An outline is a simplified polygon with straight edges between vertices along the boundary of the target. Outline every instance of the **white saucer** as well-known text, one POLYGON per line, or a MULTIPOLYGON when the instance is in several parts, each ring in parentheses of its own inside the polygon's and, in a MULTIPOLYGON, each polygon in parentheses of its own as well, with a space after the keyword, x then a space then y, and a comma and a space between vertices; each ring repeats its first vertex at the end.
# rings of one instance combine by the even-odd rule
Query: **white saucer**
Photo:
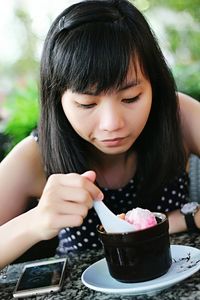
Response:
POLYGON ((153 295, 185 279, 190 276, 196 272, 200 269, 200 250, 196 248, 187 246, 177 245, 171 245, 171 250, 173 262, 168 272, 164 275, 158 278, 151 280, 143 282, 137 283, 123 283, 116 280, 110 276, 105 258, 98 261, 87 268, 83 273, 81 279, 84 285, 94 290, 106 293, 119 294, 124 294, 139 295, 144 294, 153 295))

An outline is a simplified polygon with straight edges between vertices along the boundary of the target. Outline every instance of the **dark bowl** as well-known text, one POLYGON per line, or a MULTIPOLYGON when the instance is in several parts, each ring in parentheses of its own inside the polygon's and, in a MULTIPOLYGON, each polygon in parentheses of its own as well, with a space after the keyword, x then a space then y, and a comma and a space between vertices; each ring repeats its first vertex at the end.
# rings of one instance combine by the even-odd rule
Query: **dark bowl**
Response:
POLYGON ((166 273, 172 264, 172 260, 170 248, 169 233, 168 231, 169 227, 167 216, 161 213, 154 213, 157 220, 157 225, 143 230, 125 233, 106 233, 102 225, 98 225, 97 229, 104 248, 105 256, 110 274, 114 278, 119 281, 129 283, 147 281, 158 277, 166 273))

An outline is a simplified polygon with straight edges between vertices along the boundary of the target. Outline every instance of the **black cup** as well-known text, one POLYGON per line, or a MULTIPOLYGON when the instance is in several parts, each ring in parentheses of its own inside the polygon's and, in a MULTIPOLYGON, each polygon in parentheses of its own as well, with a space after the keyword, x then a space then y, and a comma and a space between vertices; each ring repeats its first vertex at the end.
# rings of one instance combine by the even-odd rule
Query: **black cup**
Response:
POLYGON ((106 233, 102 225, 98 225, 97 229, 104 248, 105 255, 110 275, 118 281, 128 283, 147 281, 158 277, 166 273, 172 264, 172 260, 170 248, 169 234, 168 231, 169 226, 167 216, 161 213, 154 213, 157 221, 157 225, 143 230, 125 233, 106 233))

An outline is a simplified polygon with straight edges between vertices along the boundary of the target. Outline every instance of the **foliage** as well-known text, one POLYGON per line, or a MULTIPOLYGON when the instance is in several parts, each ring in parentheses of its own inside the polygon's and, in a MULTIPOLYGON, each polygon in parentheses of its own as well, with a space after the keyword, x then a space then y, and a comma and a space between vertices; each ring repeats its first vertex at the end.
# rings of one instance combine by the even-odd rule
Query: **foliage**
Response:
POLYGON ((170 24, 165 22, 165 31, 167 43, 165 43, 165 47, 167 47, 169 52, 172 54, 174 62, 172 67, 172 71, 174 75, 176 82, 178 90, 183 92, 191 96, 200 101, 200 53, 199 49, 200 41, 200 4, 199 0, 190 0, 186 1, 182 0, 146 0, 148 3, 148 11, 157 7, 164 9, 169 9, 178 13, 182 18, 189 15, 186 19, 187 19, 187 26, 176 26, 174 21, 170 24))
POLYGON ((178 65, 173 69, 173 73, 175 78, 178 89, 178 90, 191 96, 200 101, 200 63, 198 64, 194 64, 190 66, 191 67, 180 65, 179 67, 178 65))
POLYGON ((171 8, 172 10, 181 11, 185 11, 189 12, 198 22, 200 19, 200 4, 199 0, 150 0, 148 1, 151 7, 152 6, 161 6, 171 8))
POLYGON ((20 56, 17 60, 12 66, 12 71, 15 78, 16 76, 14 75, 21 76, 38 75, 38 69, 39 71, 38 64, 38 59, 36 54, 37 52, 37 48, 38 38, 34 33, 32 29, 32 21, 28 11, 26 11, 22 8, 16 6, 15 11, 15 16, 16 20, 21 26, 22 36, 20 39, 20 48, 21 52, 20 56))
POLYGON ((8 151, 16 144, 28 135, 29 135, 32 130, 36 128, 39 115, 38 97, 38 93, 37 88, 34 82, 29 82, 27 85, 17 88, 11 92, 6 103, 6 108, 9 112, 9 116, 4 128, 4 132, 10 139, 10 143, 8 151))
POLYGON ((0 146, 1 144, 0 151, 0 161, 4 158, 7 153, 10 146, 10 140, 8 136, 3 133, 0 132, 0 146))
MULTIPOLYGON (((38 97, 38 90, 35 82, 39 72, 39 63, 37 55, 38 46, 40 42, 39 37, 35 35, 32 29, 32 20, 28 11, 24 10, 23 6, 16 6, 15 13, 16 21, 21 24, 22 31, 22 35, 19 41, 21 50, 21 56, 11 65, 0 65, 0 70, 6 79, 7 76, 9 84, 19 78, 29 77, 34 78, 34 81, 30 81, 26 84, 22 86, 17 86, 9 93, 5 103, 7 111, 9 112, 9 117, 0 129, 0 138, 1 150, 8 152, 13 146, 29 134, 37 125, 37 121, 39 116, 38 97)), ((179 90, 188 94, 199 100, 200 100, 200 54, 199 50, 200 40, 200 28, 199 24, 200 18, 200 0, 130 0, 144 13, 152 10, 157 7, 167 8, 180 13, 186 12, 190 14, 192 19, 192 26, 176 26, 168 24, 165 28, 165 32, 167 36, 165 45, 173 56, 176 64, 171 68, 175 77, 178 89, 179 90)), ((157 17, 153 15, 152 18, 157 17)))

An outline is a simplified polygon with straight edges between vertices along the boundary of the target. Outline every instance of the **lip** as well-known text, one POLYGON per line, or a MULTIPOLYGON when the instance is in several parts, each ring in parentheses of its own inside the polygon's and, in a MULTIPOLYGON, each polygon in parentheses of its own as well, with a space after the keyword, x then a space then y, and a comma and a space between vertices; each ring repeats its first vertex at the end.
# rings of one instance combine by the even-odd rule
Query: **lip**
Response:
POLYGON ((117 137, 119 138, 107 139, 101 140, 102 143, 107 146, 111 147, 114 146, 112 147, 118 146, 122 144, 126 138, 127 137, 117 137))

